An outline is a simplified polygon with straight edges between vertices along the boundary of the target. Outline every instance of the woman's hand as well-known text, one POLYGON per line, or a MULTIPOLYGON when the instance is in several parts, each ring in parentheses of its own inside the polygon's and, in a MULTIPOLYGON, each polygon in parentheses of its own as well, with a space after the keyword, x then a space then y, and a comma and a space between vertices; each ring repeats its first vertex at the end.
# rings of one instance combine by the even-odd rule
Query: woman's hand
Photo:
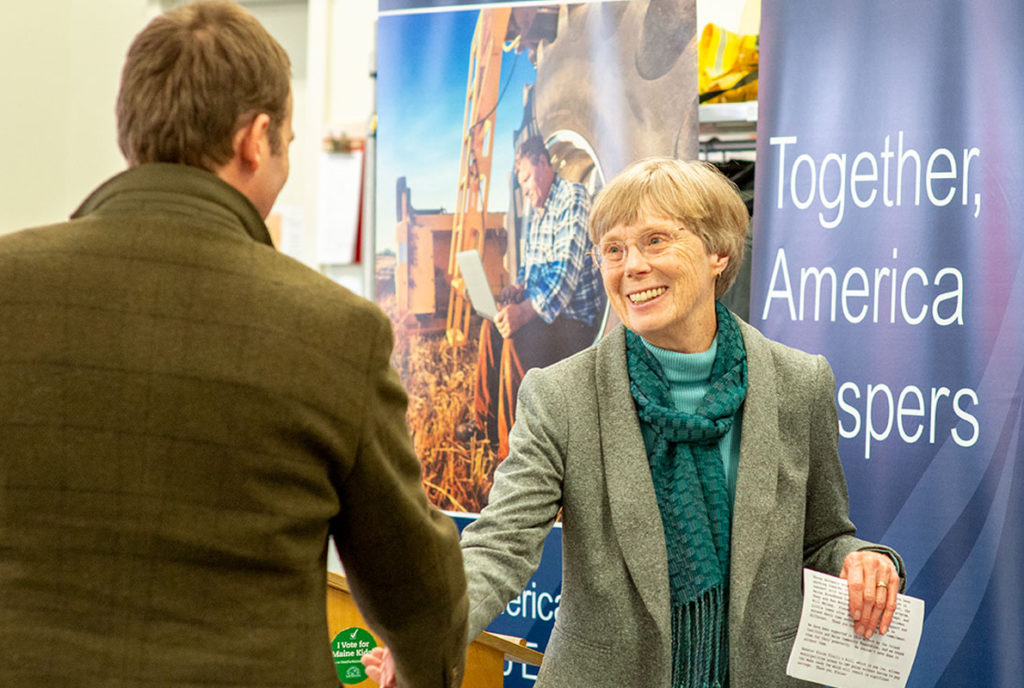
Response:
POLYGON ((888 555, 877 551, 863 550, 849 553, 845 559, 840 577, 848 582, 850 615, 853 619, 856 633, 866 638, 871 638, 876 629, 883 634, 887 633, 895 610, 900 586, 900 578, 895 564, 888 555))

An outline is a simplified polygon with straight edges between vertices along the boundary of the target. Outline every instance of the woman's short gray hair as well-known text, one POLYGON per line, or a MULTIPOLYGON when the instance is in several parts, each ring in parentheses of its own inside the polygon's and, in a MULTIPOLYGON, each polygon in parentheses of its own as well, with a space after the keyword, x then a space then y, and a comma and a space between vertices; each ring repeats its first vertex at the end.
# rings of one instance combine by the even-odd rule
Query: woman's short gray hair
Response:
POLYGON ((730 256, 728 264, 716 282, 716 298, 720 298, 732 284, 743 262, 749 214, 735 184, 708 162, 688 161, 667 157, 651 157, 635 162, 613 178, 596 196, 590 214, 590 238, 596 246, 602 237, 614 227, 634 225, 646 217, 657 217, 677 222, 700 237, 708 253, 730 256))

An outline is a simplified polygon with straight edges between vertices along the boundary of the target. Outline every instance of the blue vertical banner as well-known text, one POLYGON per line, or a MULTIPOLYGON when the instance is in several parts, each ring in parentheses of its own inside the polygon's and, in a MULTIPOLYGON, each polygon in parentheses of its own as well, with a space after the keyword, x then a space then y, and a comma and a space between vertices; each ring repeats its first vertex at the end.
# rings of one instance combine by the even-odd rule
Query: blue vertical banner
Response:
POLYGON ((919 688, 1021 685, 1024 668, 1024 505, 1021 422, 1024 381, 1024 232, 1018 226, 1024 210, 1024 40, 1024 6, 1017 0, 968 3, 961 0, 862 0, 840 3, 815 0, 763 0, 751 321, 769 336, 827 356, 836 374, 841 454, 850 489, 852 516, 862 535, 899 549, 908 566, 908 593, 926 600, 924 635, 908 686, 919 688))

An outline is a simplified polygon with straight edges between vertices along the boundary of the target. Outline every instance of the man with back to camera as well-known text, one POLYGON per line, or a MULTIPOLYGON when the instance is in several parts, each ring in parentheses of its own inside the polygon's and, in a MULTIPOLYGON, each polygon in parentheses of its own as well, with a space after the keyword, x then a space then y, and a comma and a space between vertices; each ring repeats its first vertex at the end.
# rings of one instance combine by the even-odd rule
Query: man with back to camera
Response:
POLYGON ((606 299, 597 267, 588 254, 593 247, 586 232, 591 201, 585 186, 562 178, 554 172, 546 146, 539 135, 527 135, 517 147, 514 164, 517 181, 531 214, 523 237, 516 282, 502 291, 500 308, 493 323, 485 320, 481 327, 471 421, 456 429, 456 436, 486 435, 501 460, 508 455, 508 433, 513 423, 519 384, 527 370, 552 364, 593 344, 600 327, 606 299))
POLYGON ((0 236, 0 523, 0 685, 10 688, 45 686, 337 686, 325 614, 327 538, 332 534, 359 608, 395 658, 399 686, 459 686, 464 661, 467 605, 457 530, 426 501, 405 421, 406 396, 389 362, 393 337, 388 320, 375 306, 273 249, 264 221, 288 175, 292 104, 288 55, 251 15, 231 2, 203 2, 173 10, 149 23, 129 48, 117 104, 119 143, 130 167, 98 188, 66 223, 0 236))

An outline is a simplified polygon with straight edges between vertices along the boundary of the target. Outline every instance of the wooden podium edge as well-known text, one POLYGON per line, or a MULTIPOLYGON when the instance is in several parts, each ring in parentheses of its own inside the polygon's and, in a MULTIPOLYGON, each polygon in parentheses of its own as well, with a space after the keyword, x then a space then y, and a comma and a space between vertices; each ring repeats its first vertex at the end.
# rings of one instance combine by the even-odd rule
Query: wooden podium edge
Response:
MULTIPOLYGON (((474 642, 504 653, 506 659, 536 666, 540 666, 543 657, 543 653, 525 646, 525 640, 511 636, 482 631, 474 642)), ((333 572, 327 572, 327 587, 340 590, 351 596, 351 591, 344 576, 333 572)))

